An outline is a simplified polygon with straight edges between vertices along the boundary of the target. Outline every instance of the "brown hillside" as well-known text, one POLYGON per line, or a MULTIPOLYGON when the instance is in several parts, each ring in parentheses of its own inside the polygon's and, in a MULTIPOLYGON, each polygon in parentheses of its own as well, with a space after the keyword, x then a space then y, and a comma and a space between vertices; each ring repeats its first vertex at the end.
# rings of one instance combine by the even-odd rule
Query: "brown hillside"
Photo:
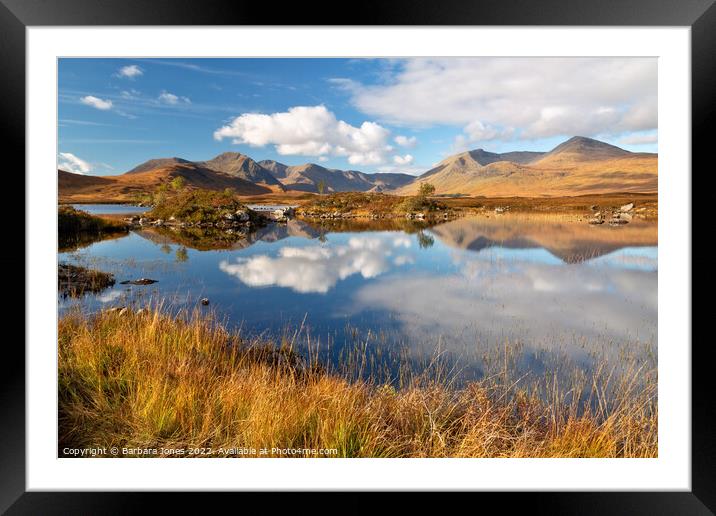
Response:
POLYGON ((125 202, 134 200, 137 195, 152 192, 162 184, 172 181, 175 177, 182 177, 187 187, 214 190, 234 189, 239 195, 259 195, 273 192, 270 188, 254 184, 242 179, 191 164, 174 164, 167 167, 153 169, 148 171, 114 176, 79 176, 58 170, 59 202, 125 202))

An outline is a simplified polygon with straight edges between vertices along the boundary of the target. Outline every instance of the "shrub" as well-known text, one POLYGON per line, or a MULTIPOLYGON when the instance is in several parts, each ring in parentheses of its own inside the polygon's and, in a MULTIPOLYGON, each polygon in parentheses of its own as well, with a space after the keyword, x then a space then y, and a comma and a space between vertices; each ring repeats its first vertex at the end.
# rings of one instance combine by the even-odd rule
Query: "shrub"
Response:
POLYGON ((183 190, 177 193, 158 196, 155 207, 147 213, 148 217, 167 220, 171 217, 181 221, 194 223, 209 222, 216 223, 226 216, 246 208, 229 189, 222 192, 198 190, 183 190))

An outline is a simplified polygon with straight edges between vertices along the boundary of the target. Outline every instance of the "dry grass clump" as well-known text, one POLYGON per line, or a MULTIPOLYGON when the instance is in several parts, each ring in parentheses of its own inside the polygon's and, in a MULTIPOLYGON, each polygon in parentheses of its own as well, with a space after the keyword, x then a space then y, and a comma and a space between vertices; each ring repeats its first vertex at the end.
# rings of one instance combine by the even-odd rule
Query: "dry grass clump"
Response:
POLYGON ((79 297, 86 293, 92 292, 93 293, 99 292, 115 284, 114 276, 109 273, 70 264, 63 263, 58 265, 58 291, 63 296, 79 297))
POLYGON ((352 380, 309 362, 293 352, 287 343, 277 347, 259 342, 247 342, 225 329, 210 316, 182 313, 174 317, 159 309, 142 313, 106 311, 88 317, 76 311, 59 319, 59 451, 66 447, 208 448, 213 456, 235 456, 217 450, 244 447, 257 448, 334 449, 340 457, 657 457, 657 417, 655 381, 637 388, 636 376, 645 374, 638 371, 623 381, 610 400, 602 399, 606 392, 596 376, 589 410, 554 393, 550 399, 491 378, 456 389, 446 380, 430 380, 430 375, 417 376, 401 390, 369 380, 352 380))
POLYGON ((114 235, 128 233, 128 227, 125 222, 94 216, 84 211, 76 209, 68 205, 60 205, 58 208, 58 246, 60 251, 67 250, 81 245, 85 243, 99 240, 114 235))

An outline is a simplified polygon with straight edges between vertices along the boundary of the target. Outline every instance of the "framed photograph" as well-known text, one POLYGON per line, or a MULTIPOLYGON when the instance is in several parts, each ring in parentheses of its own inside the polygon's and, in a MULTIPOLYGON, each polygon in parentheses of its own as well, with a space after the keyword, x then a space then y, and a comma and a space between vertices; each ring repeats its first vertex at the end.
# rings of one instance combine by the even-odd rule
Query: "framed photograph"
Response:
POLYGON ((714 111, 716 10, 712 1, 595 3, 550 1, 536 13, 529 2, 445 4, 438 9, 399 2, 362 9, 343 24, 318 24, 305 13, 223 3, 37 1, 1 0, 4 113, 17 184, 25 193, 26 349, 12 349, 3 382, 1 509, 9 514, 131 511, 145 503, 138 491, 525 491, 530 510, 709 514, 714 507, 714 450, 707 423, 713 414, 702 349, 692 346, 692 169, 704 164, 714 111))

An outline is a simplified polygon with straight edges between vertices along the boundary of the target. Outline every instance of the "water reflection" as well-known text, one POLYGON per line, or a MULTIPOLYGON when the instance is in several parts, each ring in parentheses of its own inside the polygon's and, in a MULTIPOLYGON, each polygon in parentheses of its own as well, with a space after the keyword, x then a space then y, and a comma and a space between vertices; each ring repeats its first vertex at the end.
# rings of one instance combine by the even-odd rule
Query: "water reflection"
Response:
MULTIPOLYGON (((524 260, 525 256, 507 258, 499 253, 489 251, 476 254, 456 254, 451 257, 458 269, 453 273, 438 275, 421 272, 408 277, 393 277, 382 282, 365 285, 355 293, 352 313, 357 314, 369 310, 383 310, 394 314, 402 323, 404 332, 417 340, 427 334, 439 334, 448 339, 453 339, 458 335, 473 342, 523 341, 553 347, 565 344, 565 340, 580 339, 622 342, 640 340, 656 342, 657 304, 657 286, 655 273, 651 271, 605 267, 600 264, 586 263, 567 266, 557 264, 549 260, 524 260)), ((643 254, 648 259, 655 252, 655 248, 642 248, 643 254)))
POLYGON ((278 286, 291 288, 294 292, 309 293, 327 293, 337 282, 357 273, 364 278, 373 278, 387 271, 391 265, 401 266, 413 262, 413 257, 402 250, 411 248, 411 241, 407 236, 357 237, 349 238, 347 245, 299 247, 281 247, 275 257, 263 255, 246 258, 239 258, 233 263, 226 260, 220 262, 219 269, 238 278, 244 283, 250 286, 278 286))
POLYGON ((624 227, 592 227, 587 224, 534 217, 507 216, 498 218, 461 219, 429 228, 396 221, 373 226, 366 222, 314 225, 298 220, 267 226, 249 235, 216 234, 209 231, 191 233, 154 227, 132 232, 129 236, 95 243, 60 255, 60 259, 113 273, 118 282, 145 276, 159 281, 150 287, 118 285, 100 294, 59 301, 61 312, 76 303, 89 310, 161 299, 173 306, 195 308, 203 296, 228 324, 242 328, 243 333, 279 336, 305 323, 304 340, 330 344, 330 359, 339 355, 342 347, 368 342, 390 349, 405 348, 412 358, 432 357, 437 351, 455 354, 460 368, 476 376, 485 373, 486 356, 498 350, 510 350, 516 369, 533 372, 552 370, 553 363, 574 360, 587 370, 596 356, 611 355, 617 364, 623 351, 639 355, 657 344, 657 226, 636 220, 624 227))
POLYGON ((463 218, 433 227, 429 230, 438 236, 443 243, 452 247, 474 251, 495 247, 514 249, 544 249, 565 262, 570 263, 580 262, 611 253, 626 247, 657 246, 657 224, 635 219, 632 223, 621 227, 599 226, 592 226, 585 223, 569 222, 548 217, 516 216, 488 218, 463 218))
POLYGON ((149 207, 123 204, 74 204, 72 205, 76 210, 81 210, 93 215, 131 215, 144 213, 150 209, 149 207))

